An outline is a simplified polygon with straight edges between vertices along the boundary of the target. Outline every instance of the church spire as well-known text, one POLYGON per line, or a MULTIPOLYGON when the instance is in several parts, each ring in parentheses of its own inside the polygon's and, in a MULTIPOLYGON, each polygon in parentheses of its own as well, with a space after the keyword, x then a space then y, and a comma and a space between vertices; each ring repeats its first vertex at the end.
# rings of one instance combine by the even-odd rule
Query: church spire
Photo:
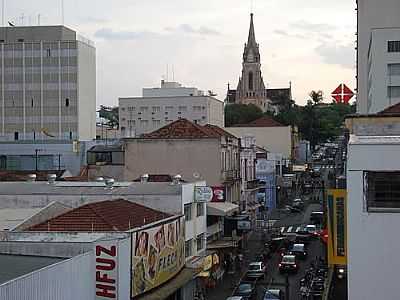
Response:
POLYGON ((250 27, 249 32, 247 45, 249 46, 250 45, 256 45, 255 33, 254 29, 253 18, 253 13, 250 14, 251 18, 250 23, 250 27))

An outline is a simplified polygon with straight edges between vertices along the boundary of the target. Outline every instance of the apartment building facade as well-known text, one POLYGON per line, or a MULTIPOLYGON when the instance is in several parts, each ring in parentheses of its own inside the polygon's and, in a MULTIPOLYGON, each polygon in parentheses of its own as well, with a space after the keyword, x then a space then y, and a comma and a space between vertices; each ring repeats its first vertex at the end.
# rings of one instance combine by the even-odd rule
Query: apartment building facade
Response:
POLYGON ((96 54, 94 44, 90 41, 78 35, 75 31, 63 26, 20 26, 16 27, 0 27, 0 139, 4 141, 35 140, 90 140, 96 137, 96 54))
POLYGON ((143 89, 143 97, 119 98, 119 120, 121 137, 136 137, 154 131, 179 119, 184 118, 200 125, 212 124, 223 127, 224 123, 224 103, 220 101, 212 96, 206 96, 195 88, 190 88, 182 87, 179 83, 162 81, 161 88, 147 88, 143 89))

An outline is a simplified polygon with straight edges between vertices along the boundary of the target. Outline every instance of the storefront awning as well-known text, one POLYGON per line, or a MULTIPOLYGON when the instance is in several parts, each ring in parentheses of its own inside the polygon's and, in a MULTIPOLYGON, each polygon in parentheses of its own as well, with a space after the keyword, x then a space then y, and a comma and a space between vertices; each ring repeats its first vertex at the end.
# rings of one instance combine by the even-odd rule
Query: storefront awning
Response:
POLYGON ((239 236, 235 238, 223 239, 207 243, 207 248, 208 250, 213 249, 220 249, 227 248, 238 247, 238 242, 243 238, 239 236))
POLYGON ((164 299, 168 297, 194 278, 194 271, 188 268, 183 268, 176 276, 169 281, 162 285, 154 289, 154 291, 150 291, 144 295, 136 297, 135 299, 140 300, 155 300, 164 299))
POLYGON ((228 202, 211 202, 207 203, 207 213, 208 215, 219 216, 227 216, 232 215, 236 210, 237 212, 239 208, 238 205, 228 202))

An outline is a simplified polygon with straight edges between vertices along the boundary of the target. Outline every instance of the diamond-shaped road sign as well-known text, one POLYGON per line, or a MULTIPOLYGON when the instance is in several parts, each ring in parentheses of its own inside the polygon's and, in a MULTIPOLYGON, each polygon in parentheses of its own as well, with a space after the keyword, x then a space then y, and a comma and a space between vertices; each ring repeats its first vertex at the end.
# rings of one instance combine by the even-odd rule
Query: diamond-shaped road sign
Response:
POLYGON ((340 84, 332 93, 331 95, 335 100, 336 103, 341 103, 348 104, 350 100, 354 95, 353 91, 344 84, 340 84))

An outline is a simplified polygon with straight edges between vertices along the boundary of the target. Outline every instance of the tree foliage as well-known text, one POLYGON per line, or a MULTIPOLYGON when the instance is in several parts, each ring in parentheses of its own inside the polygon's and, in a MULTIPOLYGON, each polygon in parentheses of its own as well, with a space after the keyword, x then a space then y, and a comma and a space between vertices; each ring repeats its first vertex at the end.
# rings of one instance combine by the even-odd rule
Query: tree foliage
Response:
POLYGON ((106 125, 107 125, 113 128, 118 128, 119 126, 119 108, 117 107, 108 107, 101 105, 100 108, 99 112, 99 116, 100 118, 104 118, 106 121, 106 125))
POLYGON ((253 121, 263 116, 262 110, 258 107, 252 104, 247 105, 243 104, 230 104, 225 106, 225 126, 228 127, 237 124, 245 124, 253 121))

